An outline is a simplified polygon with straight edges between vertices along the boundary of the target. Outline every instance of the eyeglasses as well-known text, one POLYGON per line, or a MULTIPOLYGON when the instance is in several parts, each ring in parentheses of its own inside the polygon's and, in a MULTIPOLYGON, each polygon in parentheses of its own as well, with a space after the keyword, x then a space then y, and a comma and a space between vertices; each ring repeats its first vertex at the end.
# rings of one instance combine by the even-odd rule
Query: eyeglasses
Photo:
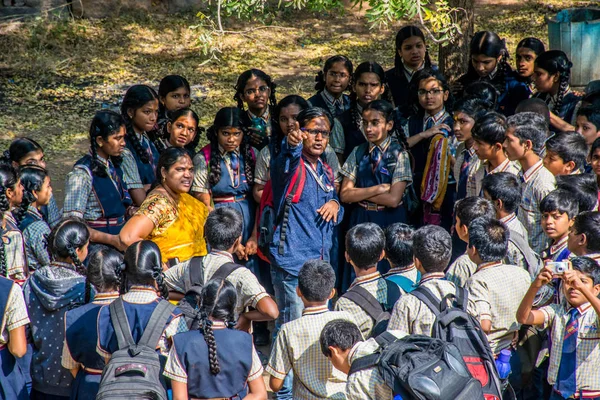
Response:
POLYGON ((324 138, 328 138, 330 134, 330 131, 328 131, 312 129, 301 128, 301 131, 306 132, 314 136, 316 136, 320 134, 324 138))
POLYGON ((419 89, 417 92, 419 96, 424 96, 428 95, 437 96, 443 93, 445 91, 442 89, 435 89, 429 90, 419 89))
POLYGON ((220 133, 222 136, 227 138, 228 137, 232 136, 236 137, 240 137, 243 133, 241 130, 237 130, 235 131, 221 131, 220 133))
POLYGON ((247 96, 251 96, 256 94, 257 93, 263 94, 270 90, 269 86, 261 86, 256 89, 246 89, 243 93, 247 96))
POLYGON ((344 79, 348 78, 350 76, 347 74, 342 72, 340 73, 333 71, 329 71, 328 70, 327 75, 333 78, 337 78, 344 79))

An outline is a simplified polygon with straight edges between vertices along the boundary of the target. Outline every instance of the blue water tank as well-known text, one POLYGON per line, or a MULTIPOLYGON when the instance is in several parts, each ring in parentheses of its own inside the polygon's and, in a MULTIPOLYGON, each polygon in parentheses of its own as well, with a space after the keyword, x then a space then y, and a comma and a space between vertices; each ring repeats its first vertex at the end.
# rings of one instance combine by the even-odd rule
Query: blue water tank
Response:
POLYGON ((573 8, 560 11, 553 17, 547 17, 549 42, 550 49, 555 49, 564 51, 572 62, 571 81, 571 86, 585 86, 589 81, 600 79, 600 8, 573 8))

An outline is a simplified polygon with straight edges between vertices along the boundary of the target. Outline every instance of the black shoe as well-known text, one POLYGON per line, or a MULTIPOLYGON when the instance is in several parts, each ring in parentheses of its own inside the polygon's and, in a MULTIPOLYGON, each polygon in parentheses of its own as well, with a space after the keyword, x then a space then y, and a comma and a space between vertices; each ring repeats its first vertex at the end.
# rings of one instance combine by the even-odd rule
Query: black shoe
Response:
POLYGON ((255 346, 268 346, 270 343, 270 334, 268 330, 266 329, 262 330, 253 332, 253 337, 255 346))

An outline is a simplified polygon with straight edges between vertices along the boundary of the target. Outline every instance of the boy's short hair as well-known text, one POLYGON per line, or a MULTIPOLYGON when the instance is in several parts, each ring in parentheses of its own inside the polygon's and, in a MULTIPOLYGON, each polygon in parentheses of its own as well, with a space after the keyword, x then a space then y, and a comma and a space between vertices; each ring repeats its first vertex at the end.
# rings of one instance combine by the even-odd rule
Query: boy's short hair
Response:
POLYGON ((567 132, 559 132, 554 134, 547 139, 546 145, 547 152, 551 152, 556 154, 566 163, 573 161, 575 165, 575 170, 582 170, 585 166, 588 151, 586 142, 584 137, 578 133, 573 131, 567 132))
POLYGON ((486 216, 490 218, 495 218, 495 210, 492 202, 482 197, 470 196, 472 197, 467 197, 456 202, 454 210, 456 217, 460 219, 460 224, 468 227, 474 219, 486 216))
POLYGON ((516 212, 521 202, 521 185, 516 175, 508 172, 500 172, 493 174, 488 174, 482 181, 482 190, 489 194, 493 201, 502 200, 504 212, 512 213, 516 212))
POLYGON ((355 226, 349 230, 346 236, 346 251, 350 259, 355 266, 360 269, 367 269, 377 264, 385 247, 385 238, 383 230, 377 225, 373 223, 362 223, 355 226))
POLYGON ((413 235, 413 249, 414 257, 419 260, 426 273, 435 272, 443 272, 449 264, 452 253, 452 239, 449 233, 443 227, 432 225, 427 225, 416 230, 413 235))
POLYGON ((386 256, 391 263, 393 267, 399 267, 401 268, 410 266, 413 262, 413 251, 412 247, 413 243, 412 238, 414 230, 411 226, 403 223, 395 223, 385 228, 385 250, 386 256))
POLYGON ((357 343, 362 340, 362 335, 358 327, 353 323, 349 321, 340 319, 329 321, 324 327, 320 336, 320 344, 322 352, 326 357, 331 357, 331 352, 329 347, 336 347, 343 351, 350 349, 357 343))
POLYGON ((592 156, 597 148, 600 148, 600 137, 599 137, 595 139, 591 146, 591 147, 589 154, 591 160, 592 156))
POLYGON ((589 276, 592 280, 594 285, 600 284, 600 268, 595 260, 589 257, 583 256, 578 257, 574 257, 570 259, 573 269, 578 271, 585 275, 589 276))
POLYGON ((580 108, 577 112, 577 116, 581 116, 586 117, 587 120, 596 127, 596 130, 600 130, 600 108, 592 106, 585 106, 580 108))
POLYGON ((567 213, 568 219, 573 219, 579 212, 577 199, 575 195, 562 189, 555 189, 545 196, 540 203, 539 207, 540 213, 551 213, 557 211, 561 214, 567 213))
POLYGON ((579 212, 588 211, 594 211, 598 201, 598 186, 595 174, 582 173, 584 174, 562 175, 556 176, 557 188, 565 190, 577 197, 579 212))
POLYGON ((490 112, 476 120, 472 129, 472 135, 474 139, 488 144, 493 146, 498 143, 502 144, 505 140, 507 127, 507 121, 505 116, 496 112, 490 112))
POLYGON ((298 278, 298 287, 303 296, 307 301, 314 302, 324 302, 328 299, 335 284, 336 276, 332 267, 328 262, 321 260, 316 259, 306 261, 299 271, 298 278))
POLYGON ((586 248, 589 253, 595 253, 600 252, 600 212, 592 211, 579 213, 575 218, 573 228, 577 234, 585 234, 587 243, 586 248))
POLYGON ((543 117, 546 123, 546 127, 549 128, 550 124, 550 110, 548 106, 545 101, 539 98, 533 98, 525 99, 518 104, 515 110, 516 115, 517 113, 532 112, 538 114, 543 117))
POLYGON ((520 140, 521 144, 527 140, 531 141, 534 153, 539 155, 547 138, 548 126, 545 119, 539 114, 532 112, 522 112, 511 116, 507 120, 507 130, 511 128, 514 129, 513 135, 520 140))
POLYGON ((211 249, 216 250, 224 251, 232 247, 236 240, 242 235, 243 225, 243 219, 241 213, 234 208, 226 207, 219 207, 210 212, 204 225, 205 238, 211 249))
POLYGON ((509 234, 505 225, 501 222, 493 218, 485 217, 480 217, 472 221, 468 226, 469 234, 469 247, 474 247, 477 251, 482 262, 492 262, 499 261, 505 258, 507 253, 508 239, 509 234))

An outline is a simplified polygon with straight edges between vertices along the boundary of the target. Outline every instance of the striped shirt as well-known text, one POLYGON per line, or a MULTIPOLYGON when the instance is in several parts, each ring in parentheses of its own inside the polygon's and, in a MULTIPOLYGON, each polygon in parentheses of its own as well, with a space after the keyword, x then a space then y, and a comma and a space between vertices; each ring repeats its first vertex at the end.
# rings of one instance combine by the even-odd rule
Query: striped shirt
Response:
POLYGON ((6 306, 4 310, 2 310, 2 318, 0 322, 0 345, 6 345, 9 340, 9 332, 19 327, 29 324, 30 322, 27 308, 22 291, 19 285, 13 284, 11 288, 6 306))
POLYGON ((270 359, 265 371, 277 379, 284 379, 290 370, 293 370, 293 398, 310 400, 317 399, 345 399, 344 393, 346 382, 346 375, 332 366, 329 359, 323 355, 319 341, 321 332, 326 324, 333 320, 341 319, 353 322, 351 315, 347 312, 329 311, 327 305, 304 308, 302 317, 282 325, 272 349, 270 359))

